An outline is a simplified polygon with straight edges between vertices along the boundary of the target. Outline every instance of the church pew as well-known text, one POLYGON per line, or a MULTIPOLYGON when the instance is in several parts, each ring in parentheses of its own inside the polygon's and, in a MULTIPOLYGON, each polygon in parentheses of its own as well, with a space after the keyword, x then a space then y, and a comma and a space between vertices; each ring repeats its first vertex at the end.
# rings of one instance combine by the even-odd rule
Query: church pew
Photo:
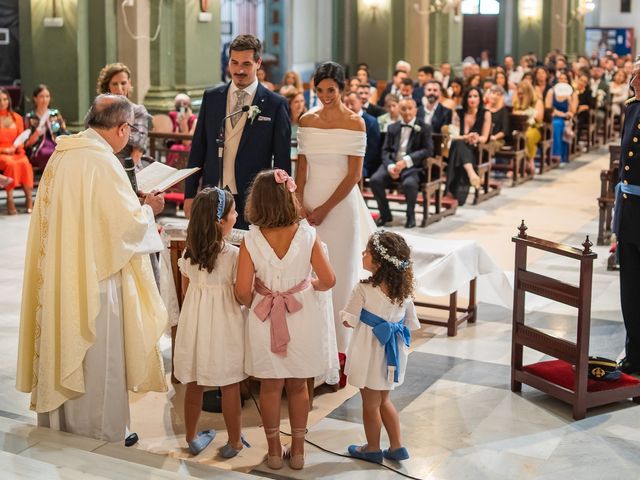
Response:
POLYGON ((510 123, 513 128, 511 135, 510 141, 495 151, 493 168, 494 170, 511 172, 512 176, 512 186, 516 186, 524 182, 533 178, 534 172, 527 172, 527 160, 525 134, 528 124, 527 122, 528 118, 526 115, 518 115, 510 114, 510 123), (508 163, 500 163, 499 160, 506 160, 508 163))

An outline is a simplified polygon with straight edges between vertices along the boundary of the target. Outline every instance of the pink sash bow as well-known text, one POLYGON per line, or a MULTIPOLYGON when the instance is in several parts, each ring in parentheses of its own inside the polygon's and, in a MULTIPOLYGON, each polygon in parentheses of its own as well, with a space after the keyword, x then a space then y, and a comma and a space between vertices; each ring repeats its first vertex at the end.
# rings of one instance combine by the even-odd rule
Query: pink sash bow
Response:
POLYGON ((267 288, 261 280, 256 277, 254 286, 256 292, 264 297, 254 308, 255 315, 263 322, 270 316, 271 318, 270 333, 271 339, 271 351, 277 355, 286 356, 287 352, 287 346, 290 340, 286 317, 286 313, 295 313, 302 309, 303 305, 292 295, 306 289, 310 284, 310 279, 306 278, 298 284, 285 292, 273 292, 267 288))

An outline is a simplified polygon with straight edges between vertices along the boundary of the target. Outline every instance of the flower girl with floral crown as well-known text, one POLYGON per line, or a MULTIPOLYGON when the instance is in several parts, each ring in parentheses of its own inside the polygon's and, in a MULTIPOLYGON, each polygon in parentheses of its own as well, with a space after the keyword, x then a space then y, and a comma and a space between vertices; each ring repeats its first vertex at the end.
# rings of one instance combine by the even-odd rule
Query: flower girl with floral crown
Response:
POLYGON ((389 392, 404 382, 411 331, 420 328, 413 301, 413 273, 410 258, 410 250, 404 239, 400 235, 390 232, 379 231, 371 235, 362 259, 364 269, 373 273, 370 277, 357 284, 345 309, 340 312, 344 325, 355 329, 348 348, 345 372, 349 383, 360 389, 363 402, 363 421, 367 444, 360 446, 354 445, 348 446, 348 452, 353 457, 379 463, 385 458, 397 461, 408 459, 410 455, 401 442, 399 415, 389 397, 389 392), (390 447, 382 452, 380 446, 380 434, 383 423, 390 441, 390 447))

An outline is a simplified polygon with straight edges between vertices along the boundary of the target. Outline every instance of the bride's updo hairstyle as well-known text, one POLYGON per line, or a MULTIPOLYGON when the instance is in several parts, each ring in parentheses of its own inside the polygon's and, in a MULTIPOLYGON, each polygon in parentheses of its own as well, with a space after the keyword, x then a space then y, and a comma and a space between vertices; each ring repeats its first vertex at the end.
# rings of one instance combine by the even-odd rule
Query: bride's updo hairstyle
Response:
POLYGON ((330 60, 319 65, 314 73, 313 80, 316 87, 323 79, 330 79, 336 82, 340 91, 343 92, 346 84, 344 67, 337 63, 330 60))

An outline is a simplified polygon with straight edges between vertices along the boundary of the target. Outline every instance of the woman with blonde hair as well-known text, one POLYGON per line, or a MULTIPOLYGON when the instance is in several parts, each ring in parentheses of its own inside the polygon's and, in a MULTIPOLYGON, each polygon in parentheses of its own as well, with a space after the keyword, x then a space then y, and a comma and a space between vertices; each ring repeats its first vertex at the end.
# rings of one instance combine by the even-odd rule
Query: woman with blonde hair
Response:
POLYGON ((539 143, 541 139, 541 128, 544 116, 544 105, 540 96, 529 81, 519 82, 516 90, 516 94, 513 99, 513 114, 528 116, 528 126, 525 135, 525 141, 528 160, 528 165, 527 170, 533 172, 535 168, 534 160, 539 143))
POLYGON ((291 70, 286 72, 284 76, 282 81, 282 85, 279 91, 280 95, 284 95, 290 90, 294 90, 303 91, 303 84, 300 76, 296 71, 291 70))

